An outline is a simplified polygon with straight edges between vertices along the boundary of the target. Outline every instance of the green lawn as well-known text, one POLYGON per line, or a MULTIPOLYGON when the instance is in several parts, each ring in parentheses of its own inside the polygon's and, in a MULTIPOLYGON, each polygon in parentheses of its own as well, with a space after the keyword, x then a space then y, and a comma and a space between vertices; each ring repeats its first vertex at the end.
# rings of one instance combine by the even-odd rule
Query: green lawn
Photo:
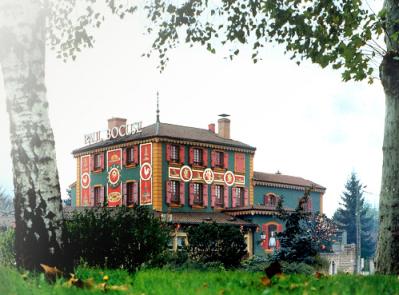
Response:
POLYGON ((79 289, 75 287, 68 287, 65 281, 61 280, 53 285, 48 285, 42 275, 35 275, 23 276, 14 270, 0 267, 0 295, 45 294, 61 295, 72 294, 105 294, 98 286, 102 283, 105 275, 109 277, 107 284, 108 288, 117 288, 122 290, 108 290, 106 294, 166 294, 218 294, 222 295, 227 294, 339 294, 376 294, 380 295, 387 294, 399 294, 399 279, 395 276, 373 276, 365 277, 346 275, 342 275, 331 277, 324 277, 320 279, 310 276, 291 275, 273 279, 271 288, 261 284, 262 274, 237 271, 205 272, 197 271, 142 270, 135 275, 130 275, 123 271, 117 271, 79 268, 76 275, 84 280, 92 278, 95 287, 91 289, 79 289))

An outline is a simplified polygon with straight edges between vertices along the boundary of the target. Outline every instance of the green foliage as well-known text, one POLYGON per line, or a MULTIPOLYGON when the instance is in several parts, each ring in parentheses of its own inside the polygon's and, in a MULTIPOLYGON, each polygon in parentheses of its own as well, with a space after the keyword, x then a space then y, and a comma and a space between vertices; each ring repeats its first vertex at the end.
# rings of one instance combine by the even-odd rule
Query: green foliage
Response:
POLYGON ((43 276, 30 275, 25 281, 15 269, 0 267, 0 294, 60 295, 107 294, 151 294, 156 295, 227 294, 329 294, 349 294, 360 295, 399 294, 399 282, 396 276, 363 276, 343 275, 329 276, 318 279, 313 276, 299 275, 288 275, 280 277, 273 277, 271 287, 266 287, 261 284, 262 273, 252 273, 240 271, 167 271, 160 269, 151 269, 139 271, 134 276, 123 270, 110 270, 78 268, 76 273, 83 279, 93 278, 94 284, 103 283, 102 276, 109 275, 108 285, 126 286, 129 291, 109 291, 80 289, 66 287, 63 280, 50 285, 45 281, 43 276))
POLYGON ((214 223, 203 223, 197 226, 193 226, 188 229, 189 246, 188 250, 190 259, 195 262, 205 263, 214 262, 220 262, 226 267, 235 267, 239 265, 241 260, 246 253, 246 244, 242 233, 237 227, 230 225, 222 225, 214 223))
POLYGON ((355 173, 352 173, 345 186, 345 190, 341 197, 342 201, 341 206, 334 214, 333 219, 339 225, 340 229, 346 230, 347 234, 347 244, 356 243, 356 200, 359 200, 360 219, 361 227, 361 256, 367 258, 372 257, 374 254, 376 246, 376 241, 375 237, 377 230, 377 213, 375 210, 373 216, 372 212, 365 202, 363 195, 363 186, 355 173))
POLYGON ((7 194, 5 190, 1 186, 0 188, 0 216, 11 216, 14 212, 14 207, 12 198, 8 195, 7 194))
POLYGON ((312 265, 316 263, 317 254, 326 250, 332 243, 332 239, 336 230, 335 226, 325 215, 313 214, 305 210, 306 204, 310 195, 311 187, 305 190, 304 196, 300 200, 298 205, 294 212, 288 212, 283 208, 282 199, 279 202, 278 209, 280 214, 279 217, 285 221, 285 229, 282 233, 278 233, 277 237, 280 242, 280 248, 273 253, 272 260, 275 261, 283 261, 291 263, 304 263, 312 265))
POLYGON ((383 15, 376 15, 365 7, 361 1, 332 0, 326 1, 318 0, 312 1, 290 0, 268 1, 255 0, 249 1, 244 0, 236 1, 227 0, 210 3, 204 0, 193 0, 175 3, 159 1, 148 1, 147 8, 149 17, 153 22, 151 29, 156 31, 156 38, 152 46, 159 54, 161 70, 168 60, 166 52, 180 42, 205 46, 210 53, 215 53, 215 48, 225 45, 230 49, 230 59, 239 54, 238 44, 248 44, 252 49, 252 58, 255 63, 259 60, 260 50, 268 43, 277 43, 285 46, 285 52, 299 64, 302 60, 306 59, 323 67, 330 65, 335 69, 342 69, 343 80, 361 80, 372 77, 374 69, 370 61, 377 55, 382 56, 385 52, 372 38, 382 34, 384 25, 383 15))
POLYGON ((75 260, 75 265, 82 259, 90 266, 96 266, 112 268, 122 268, 130 271, 134 271, 144 264, 151 265, 156 265, 163 261, 163 253, 166 251, 169 239, 169 228, 154 217, 152 212, 147 208, 138 206, 133 208, 122 207, 114 208, 102 208, 85 210, 84 212, 75 214, 71 220, 67 221, 67 230, 69 238, 69 246, 70 256, 75 260))
POLYGON ((15 230, 11 228, 9 228, 4 231, 0 231, 0 266, 15 266, 15 230))
POLYGON ((254 272, 264 272, 265 268, 269 266, 271 262, 269 256, 263 257, 265 256, 255 256, 255 255, 243 261, 241 265, 242 267, 245 271, 254 272))
POLYGON ((301 262, 299 263, 295 262, 289 263, 286 262, 282 263, 282 270, 284 274, 294 274, 311 275, 314 273, 315 269, 311 266, 308 264, 301 262))

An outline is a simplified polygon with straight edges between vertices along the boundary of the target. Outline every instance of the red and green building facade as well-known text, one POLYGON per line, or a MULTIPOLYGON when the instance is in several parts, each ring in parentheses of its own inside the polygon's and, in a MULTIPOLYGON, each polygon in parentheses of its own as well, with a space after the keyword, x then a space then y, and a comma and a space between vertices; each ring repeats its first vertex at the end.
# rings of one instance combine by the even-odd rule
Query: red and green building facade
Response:
POLYGON ((115 134, 106 140, 98 141, 73 151, 77 169, 77 181, 72 187, 72 207, 119 206, 131 206, 136 205, 149 206, 166 221, 175 224, 173 245, 175 249, 182 243, 187 243, 185 227, 203 222, 214 222, 239 226, 246 236, 249 254, 263 255, 274 250, 268 245, 272 232, 282 231, 284 226, 276 213, 276 206, 279 198, 284 197, 284 207, 295 209, 306 188, 312 187, 311 197, 307 205, 308 210, 315 212, 323 212, 323 196, 325 188, 303 178, 277 174, 254 172, 254 159, 256 148, 230 138, 230 120, 226 118, 219 119, 217 133, 214 124, 210 124, 207 129, 196 128, 157 122, 151 125, 128 132, 125 119, 113 118, 108 121, 108 134, 115 130, 115 134))

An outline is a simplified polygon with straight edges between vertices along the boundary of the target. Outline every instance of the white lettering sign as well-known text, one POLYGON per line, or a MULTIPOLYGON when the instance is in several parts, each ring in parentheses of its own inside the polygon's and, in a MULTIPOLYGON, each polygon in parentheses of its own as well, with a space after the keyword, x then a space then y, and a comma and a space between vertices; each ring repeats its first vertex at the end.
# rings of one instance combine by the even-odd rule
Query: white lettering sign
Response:
POLYGON ((136 134, 137 133, 141 133, 142 131, 142 122, 140 121, 141 122, 136 122, 131 124, 123 125, 119 127, 114 127, 105 131, 98 131, 84 135, 84 142, 86 145, 89 144, 93 144, 102 141, 136 134))

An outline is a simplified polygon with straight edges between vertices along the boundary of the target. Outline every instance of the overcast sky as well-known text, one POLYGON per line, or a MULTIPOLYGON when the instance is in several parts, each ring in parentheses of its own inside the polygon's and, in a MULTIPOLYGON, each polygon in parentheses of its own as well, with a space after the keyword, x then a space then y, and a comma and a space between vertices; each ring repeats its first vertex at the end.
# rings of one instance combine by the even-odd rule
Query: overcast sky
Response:
MULTIPOLYGON (((262 61, 254 65, 250 60, 250 54, 243 54, 233 61, 224 59, 224 54, 211 55, 205 49, 182 46, 170 53, 170 62, 165 72, 160 74, 156 67, 157 60, 140 57, 142 53, 147 51, 150 45, 148 37, 142 35, 144 30, 142 18, 138 16, 124 21, 110 20, 97 32, 95 48, 84 51, 75 62, 64 63, 56 59, 54 52, 48 50, 47 77, 48 98, 50 103, 50 117, 55 136, 58 166, 63 197, 66 197, 66 187, 76 180, 76 163, 71 154, 72 150, 84 145, 83 134, 107 128, 107 119, 113 116, 126 117, 129 122, 142 121, 144 126, 155 123, 156 91, 160 92, 161 122, 204 128, 210 123, 216 123, 218 114, 226 113, 231 115, 231 137, 256 147, 255 170, 273 173, 279 171, 284 174, 303 177, 326 187, 324 210, 330 217, 338 206, 345 182, 353 170, 357 173, 363 184, 367 185, 365 197, 373 205, 377 205, 381 175, 384 108, 384 97, 382 88, 378 80, 371 86, 366 83, 342 83, 340 73, 307 63, 298 66, 284 55, 281 48, 271 46, 265 49, 262 61)), ((0 83, 0 133, 2 137, 0 148, 0 185, 12 192, 12 178, 10 152, 8 116, 6 112, 4 86, 0 83)))

